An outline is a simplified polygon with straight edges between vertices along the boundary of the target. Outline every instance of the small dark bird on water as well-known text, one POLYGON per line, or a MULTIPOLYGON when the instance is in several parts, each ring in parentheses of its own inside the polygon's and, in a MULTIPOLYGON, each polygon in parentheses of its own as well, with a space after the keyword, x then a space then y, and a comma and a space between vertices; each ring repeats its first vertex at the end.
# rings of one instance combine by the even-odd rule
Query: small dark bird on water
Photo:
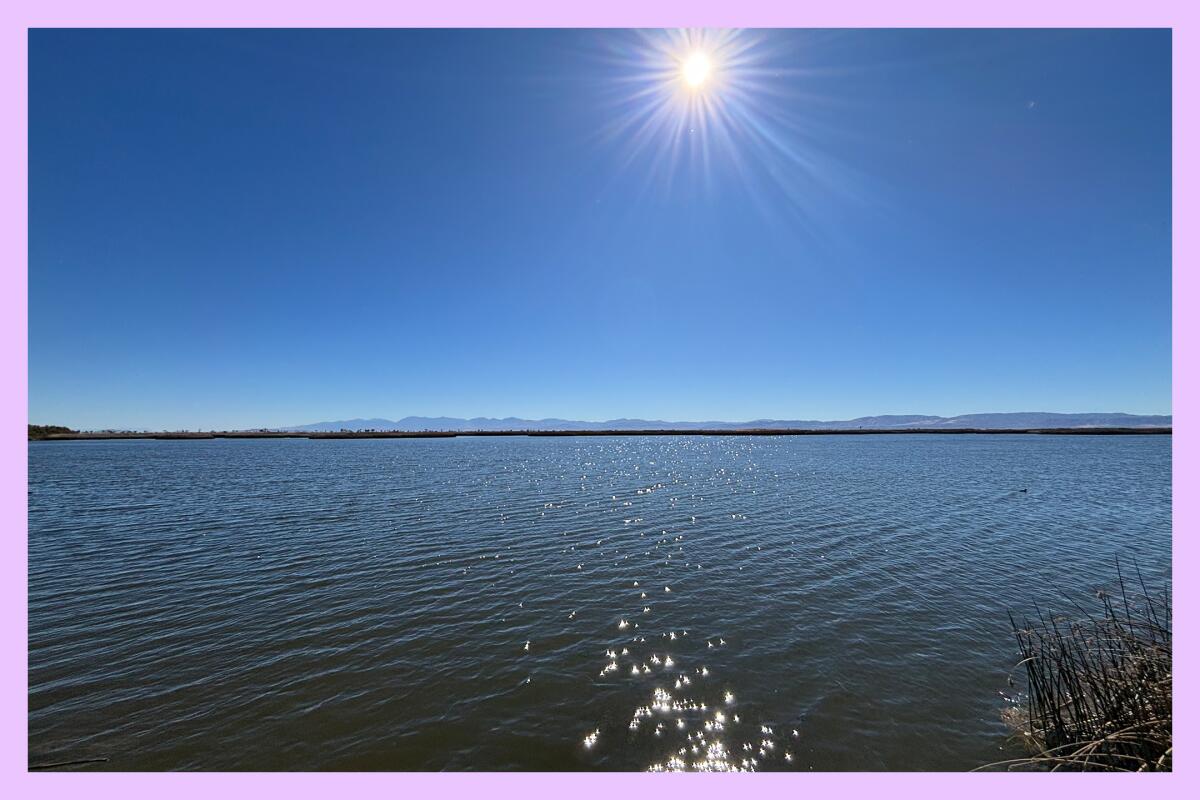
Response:
POLYGON ((1021 488, 1023 489, 1019 490, 1020 492, 1024 493, 1028 491, 1028 489, 1026 488, 1021 488))

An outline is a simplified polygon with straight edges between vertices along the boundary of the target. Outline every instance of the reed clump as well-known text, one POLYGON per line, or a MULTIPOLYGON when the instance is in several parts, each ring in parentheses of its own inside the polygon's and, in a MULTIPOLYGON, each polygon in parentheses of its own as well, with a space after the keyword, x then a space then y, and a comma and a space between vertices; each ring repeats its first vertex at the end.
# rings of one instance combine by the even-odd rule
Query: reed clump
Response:
POLYGON ((1172 767, 1172 708, 1171 603, 1169 586, 1158 593, 1149 592, 1139 571, 1134 582, 1128 583, 1118 564, 1116 588, 1096 593, 1098 601, 1090 611, 1073 602, 1074 612, 1070 617, 1037 611, 1019 622, 1010 614, 1010 622, 1021 652, 1025 683, 1023 701, 1006 710, 1001 715, 1029 751, 1029 756, 989 766, 1013 769, 1129 771, 1170 771, 1172 767))

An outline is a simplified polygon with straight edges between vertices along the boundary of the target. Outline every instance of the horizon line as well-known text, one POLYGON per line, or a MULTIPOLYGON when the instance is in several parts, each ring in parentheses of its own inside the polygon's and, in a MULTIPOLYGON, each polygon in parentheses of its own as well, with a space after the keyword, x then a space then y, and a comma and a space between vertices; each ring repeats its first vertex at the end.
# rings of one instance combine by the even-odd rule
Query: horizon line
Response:
MULTIPOLYGON (((224 432, 251 431, 280 431, 340 423, 399 423, 409 420, 468 422, 476 421, 545 423, 558 422, 572 424, 601 425, 611 423, 636 423, 676 425, 741 425, 748 426, 765 423, 803 423, 826 424, 849 423, 865 420, 909 417, 934 420, 953 420, 972 417, 992 416, 1040 415, 1050 417, 1087 416, 1161 417, 1173 418, 1173 412, 1153 413, 1118 411, 1027 411, 994 411, 970 412, 948 415, 921 413, 880 413, 838 418, 796 417, 760 417, 738 420, 712 418, 697 420, 633 417, 612 417, 605 419, 582 419, 565 417, 477 416, 465 416, 409 414, 395 418, 377 417, 348 417, 282 425, 257 425, 234 427, 176 427, 114 426, 79 428, 75 430, 96 432, 109 431, 136 431, 159 432, 186 431, 224 432)), ((41 427, 71 427, 60 422, 36 423, 29 421, 27 425, 41 427)))

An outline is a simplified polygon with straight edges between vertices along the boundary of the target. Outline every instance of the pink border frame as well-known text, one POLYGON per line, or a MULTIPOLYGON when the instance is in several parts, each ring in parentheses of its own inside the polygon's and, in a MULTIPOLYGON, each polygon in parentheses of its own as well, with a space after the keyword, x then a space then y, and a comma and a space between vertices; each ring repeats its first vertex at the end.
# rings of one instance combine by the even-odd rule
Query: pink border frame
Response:
MULTIPOLYGON (((969 792, 976 800, 1079 791, 1092 798, 1123 798, 1134 792, 1193 796, 1195 729, 1197 585, 1176 579, 1176 743, 1180 745, 1173 774, 1146 776, 910 773, 837 773, 724 776, 612 774, 240 773, 167 774, 27 773, 26 442, 18 436, 27 416, 27 32, 30 27, 1062 27, 1173 27, 1174 215, 1173 351, 1174 477, 1177 486, 1200 473, 1190 394, 1196 376, 1184 359, 1200 327, 1184 310, 1197 299, 1195 274, 1181 266, 1197 260, 1196 226, 1185 224, 1200 215, 1196 149, 1181 144, 1200 141, 1200 111, 1195 90, 1200 49, 1200 15, 1194 0, 1011 0, 1003 5, 944 0, 843 0, 808 7, 779 0, 615 0, 583 6, 560 0, 448 1, 419 6, 379 0, 342 0, 318 4, 307 0, 210 0, 189 5, 149 0, 11 0, 0 13, 0 99, 10 119, 0 133, 0 238, 7 256, 0 299, 0 351, 10 382, 0 401, 5 419, 2 456, 3 558, 0 562, 0 620, 3 638, 0 779, 11 797, 115 798, 171 796, 175 799, 276 794, 297 798, 322 797, 336 791, 372 798, 406 793, 463 798, 482 792, 509 799, 570 794, 577 798, 628 796, 635 792, 687 792, 690 797, 713 798, 730 791, 877 794, 905 798, 955 798, 969 792)), ((1196 495, 1174 492, 1174 559, 1176 576, 1186 576, 1196 563, 1196 544, 1177 532, 1193 530, 1200 513, 1196 495)))

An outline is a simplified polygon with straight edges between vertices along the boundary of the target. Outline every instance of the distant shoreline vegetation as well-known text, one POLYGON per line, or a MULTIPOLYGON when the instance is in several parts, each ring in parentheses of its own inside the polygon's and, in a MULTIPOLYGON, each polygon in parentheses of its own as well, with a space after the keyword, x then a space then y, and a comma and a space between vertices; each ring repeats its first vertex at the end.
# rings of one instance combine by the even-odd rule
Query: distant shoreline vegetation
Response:
POLYGON ((35 440, 46 439, 53 435, 78 434, 79 432, 68 427, 55 425, 40 425, 28 424, 28 436, 29 440, 35 440))
POLYGON ((993 428, 919 428, 801 429, 749 428, 743 429, 549 430, 408 431, 386 430, 300 431, 261 430, 249 431, 174 431, 146 432, 116 431, 80 432, 57 426, 30 426, 29 440, 53 441, 108 440, 311 439, 388 439, 522 436, 535 437, 620 436, 784 436, 911 435, 1014 435, 1019 434, 1060 435, 1171 435, 1172 427, 993 428))

